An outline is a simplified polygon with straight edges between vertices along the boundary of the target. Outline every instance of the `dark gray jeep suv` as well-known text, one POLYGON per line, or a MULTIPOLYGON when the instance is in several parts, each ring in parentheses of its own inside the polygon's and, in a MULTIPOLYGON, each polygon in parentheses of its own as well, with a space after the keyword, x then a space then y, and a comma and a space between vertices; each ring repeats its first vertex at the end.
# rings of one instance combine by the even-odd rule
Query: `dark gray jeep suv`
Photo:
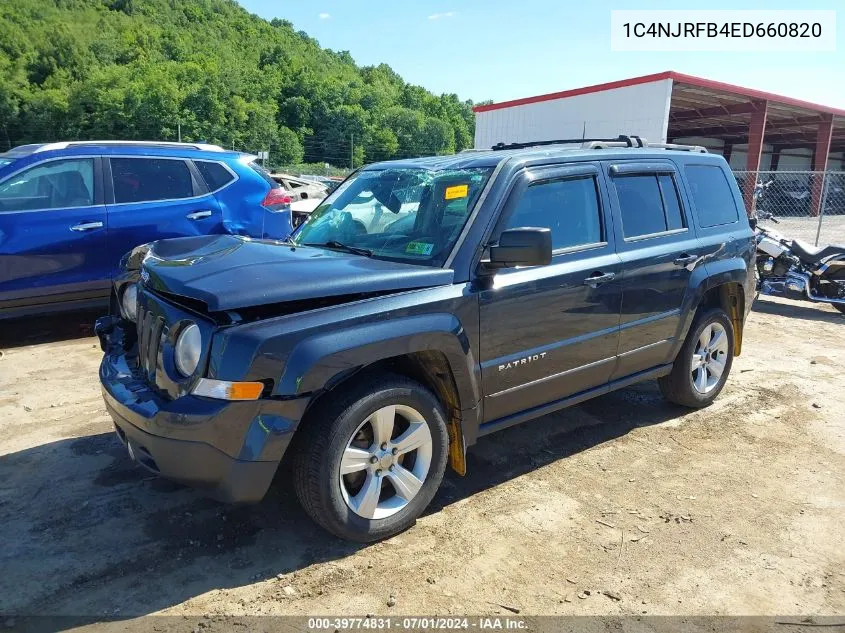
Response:
POLYGON ((481 436, 644 380, 656 379, 668 400, 692 407, 708 406, 725 386, 753 297, 754 240, 739 191, 724 159, 692 146, 650 146, 632 136, 615 141, 561 142, 538 147, 512 146, 451 156, 373 164, 354 173, 323 202, 288 242, 224 235, 164 240, 132 251, 113 290, 112 314, 97 321, 104 354, 100 375, 105 401, 130 455, 148 470, 201 488, 223 500, 256 502, 264 496, 284 455, 290 459, 297 495, 315 521, 338 536, 361 541, 379 540, 409 527, 433 499, 448 463, 463 475, 466 449, 481 436))

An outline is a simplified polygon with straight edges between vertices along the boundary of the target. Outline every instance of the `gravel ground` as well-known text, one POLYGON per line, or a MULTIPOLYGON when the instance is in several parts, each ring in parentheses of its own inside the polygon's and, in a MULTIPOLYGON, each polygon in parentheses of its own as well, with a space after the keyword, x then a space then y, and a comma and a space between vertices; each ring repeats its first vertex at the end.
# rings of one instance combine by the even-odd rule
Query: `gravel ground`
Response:
POLYGON ((96 373, 101 354, 88 326, 92 315, 2 324, 0 368, 0 615, 65 614, 123 617, 150 614, 200 615, 305 614, 512 614, 679 614, 845 614, 845 317, 828 307, 768 299, 757 302, 726 390, 712 407, 695 413, 663 403, 653 382, 636 386, 483 439, 469 454, 467 478, 449 474, 431 509, 407 533, 368 547, 336 541, 308 522, 283 476, 261 505, 229 508, 150 475, 132 464, 114 437, 101 400, 96 373))

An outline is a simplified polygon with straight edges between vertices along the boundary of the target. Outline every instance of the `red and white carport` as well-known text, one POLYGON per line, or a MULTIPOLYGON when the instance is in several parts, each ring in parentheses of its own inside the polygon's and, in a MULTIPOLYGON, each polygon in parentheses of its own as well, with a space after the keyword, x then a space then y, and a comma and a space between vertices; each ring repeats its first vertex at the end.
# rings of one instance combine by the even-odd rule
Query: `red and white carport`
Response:
MULTIPOLYGON (((560 138, 614 137, 620 134, 637 134, 649 140, 698 144, 723 155, 735 170, 802 170, 819 172, 842 169, 845 150, 845 110, 815 104, 805 101, 670 71, 506 102, 476 106, 476 148, 488 148, 499 142, 527 142, 560 138)), ((818 214, 821 203, 821 178, 812 187, 811 214, 818 214)), ((754 179, 749 179, 745 197, 750 209, 754 179)))

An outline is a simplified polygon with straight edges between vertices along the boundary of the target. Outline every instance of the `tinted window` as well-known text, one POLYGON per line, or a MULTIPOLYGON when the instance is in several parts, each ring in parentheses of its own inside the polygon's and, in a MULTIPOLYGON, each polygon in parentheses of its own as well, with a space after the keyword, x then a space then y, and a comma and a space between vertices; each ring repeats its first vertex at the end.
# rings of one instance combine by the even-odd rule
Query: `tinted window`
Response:
POLYGON ((704 228, 731 223, 738 221, 738 210, 728 182, 721 168, 717 166, 697 165, 689 165, 685 170, 687 179, 690 185, 690 191, 697 211, 699 224, 704 228))
POLYGON ((142 158, 112 158, 111 163, 115 202, 122 203, 177 199, 193 197, 193 185, 189 169, 184 160, 142 158))
POLYGON ((676 185, 674 179, 671 175, 658 175, 658 181, 662 196, 666 218, 667 229, 672 230, 684 228, 684 222, 676 185))
POLYGON ((621 176, 614 179, 622 217, 623 233, 626 238, 631 238, 660 233, 685 227, 676 188, 672 176, 645 174, 632 176, 621 176))
POLYGON ((556 250, 576 246, 601 242, 601 228, 600 211, 594 177, 583 177, 570 179, 538 182, 529 186, 518 202, 516 207, 506 223, 505 228, 533 227, 550 228, 552 237, 552 248, 556 250))
POLYGON ((234 176, 224 166, 219 163, 207 161, 194 161, 196 165, 207 185, 210 191, 215 191, 221 188, 233 180, 234 176))
POLYGON ((53 161, 27 169, 9 178, 0 185, 0 211, 12 211, 46 209, 57 209, 90 206, 94 204, 93 159, 68 160, 53 161))

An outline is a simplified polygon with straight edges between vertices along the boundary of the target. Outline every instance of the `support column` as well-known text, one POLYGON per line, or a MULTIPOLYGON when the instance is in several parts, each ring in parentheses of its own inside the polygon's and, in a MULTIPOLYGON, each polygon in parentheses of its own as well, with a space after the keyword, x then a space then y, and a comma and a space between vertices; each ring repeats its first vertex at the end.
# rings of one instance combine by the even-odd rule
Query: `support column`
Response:
POLYGON ((781 154, 782 148, 779 146, 774 146, 773 148, 771 164, 771 171, 777 171, 779 165, 779 161, 781 154))
POLYGON ((730 165, 731 154, 732 156, 733 145, 732 143, 726 142, 723 147, 723 156, 730 165))
MULTIPOLYGON (((818 172, 825 172, 827 168, 829 154, 832 136, 833 124, 833 116, 829 114, 824 116, 823 120, 819 123, 812 166, 813 171, 818 172)), ((811 196, 810 215, 817 216, 820 214, 823 195, 824 177, 824 173, 816 173, 813 177, 813 181, 811 187, 811 196)))
POLYGON ((746 170, 752 173, 750 178, 746 179, 744 195, 745 206, 748 214, 753 216, 754 192, 762 154, 766 123, 768 102, 764 100, 754 102, 756 109, 752 112, 748 135, 748 149, 746 165, 746 170))

